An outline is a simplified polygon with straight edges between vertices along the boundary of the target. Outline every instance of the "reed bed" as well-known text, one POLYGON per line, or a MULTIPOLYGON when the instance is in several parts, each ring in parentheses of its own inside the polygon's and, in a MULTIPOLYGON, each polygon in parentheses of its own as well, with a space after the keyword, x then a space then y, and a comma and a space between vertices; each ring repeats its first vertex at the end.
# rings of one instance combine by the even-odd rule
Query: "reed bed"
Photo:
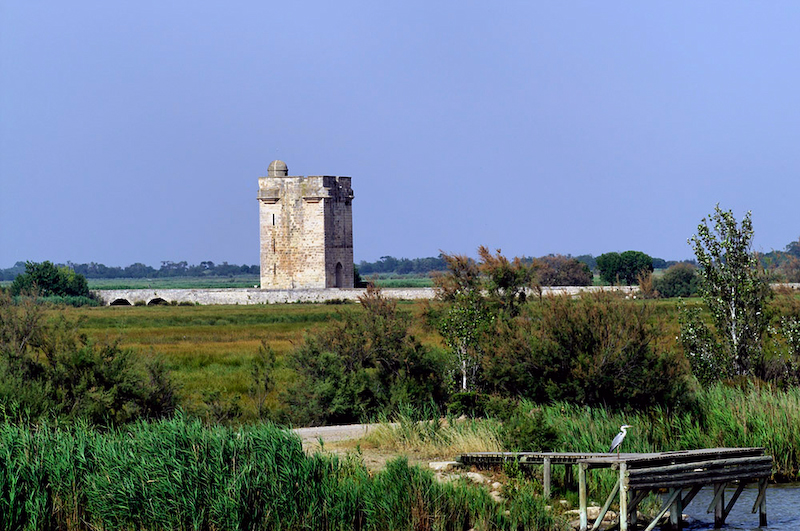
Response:
POLYGON ((800 389, 778 390, 763 386, 749 385, 744 388, 717 385, 699 392, 697 410, 692 413, 671 414, 657 409, 649 412, 626 413, 611 413, 604 409, 588 408, 565 404, 544 407, 548 425, 554 427, 559 436, 558 447, 559 451, 607 452, 609 442, 623 424, 634 425, 624 443, 623 452, 649 452, 721 447, 763 447, 775 460, 775 473, 777 477, 793 480, 799 479, 800 449, 800 389))
POLYGON ((389 421, 385 419, 361 441, 365 447, 373 447, 388 451, 413 455, 419 458, 429 458, 443 456, 452 457, 461 453, 484 451, 503 451, 503 446, 500 435, 500 423, 491 419, 457 419, 451 416, 443 419, 436 416, 420 419, 408 413, 398 413, 389 421))
MULTIPOLYGON (((621 448, 623 452, 643 453, 721 447, 762 447, 774 460, 773 479, 777 481, 800 481, 800 389, 778 390, 763 386, 749 385, 744 388, 718 385, 699 392, 696 410, 690 413, 671 413, 657 409, 646 412, 614 412, 601 408, 592 408, 563 403, 541 406, 523 401, 518 407, 523 410, 541 409, 544 416, 544 426, 556 433, 557 437, 550 451, 607 453, 611 441, 623 423, 633 425, 621 448)), ((362 446, 426 457, 449 455, 478 451, 503 451, 500 422, 495 419, 456 420, 420 415, 408 413, 394 417, 375 429, 361 442, 362 446)), ((595 470, 589 477, 590 492, 607 492, 616 480, 616 473, 606 470, 595 470)), ((563 482, 563 467, 554 467, 554 482, 563 482)), ((543 448, 526 448, 531 451, 539 451, 543 448)))
POLYGON ((522 489, 504 504, 495 503, 484 489, 464 483, 439 484, 428 470, 410 466, 403 458, 390 462, 385 470, 371 476, 358 458, 304 453, 299 438, 274 426, 263 424, 239 428, 209 427, 180 416, 169 421, 137 424, 124 429, 99 432, 85 426, 23 428, 7 424, 0 426, 0 528, 6 530, 123 531, 145 529, 149 531, 294 530, 470 529, 557 529, 557 524, 531 489, 522 489))

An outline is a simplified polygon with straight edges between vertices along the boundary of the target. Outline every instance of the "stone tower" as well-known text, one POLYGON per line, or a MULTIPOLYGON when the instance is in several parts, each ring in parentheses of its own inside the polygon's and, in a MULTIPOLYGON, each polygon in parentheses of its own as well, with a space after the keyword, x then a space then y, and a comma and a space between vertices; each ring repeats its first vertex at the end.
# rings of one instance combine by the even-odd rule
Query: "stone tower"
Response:
POLYGON ((278 159, 270 163, 267 176, 259 178, 258 198, 259 202, 261 289, 353 288, 354 283, 352 220, 352 204, 353 194, 350 177, 320 176, 289 176, 287 165, 278 159))

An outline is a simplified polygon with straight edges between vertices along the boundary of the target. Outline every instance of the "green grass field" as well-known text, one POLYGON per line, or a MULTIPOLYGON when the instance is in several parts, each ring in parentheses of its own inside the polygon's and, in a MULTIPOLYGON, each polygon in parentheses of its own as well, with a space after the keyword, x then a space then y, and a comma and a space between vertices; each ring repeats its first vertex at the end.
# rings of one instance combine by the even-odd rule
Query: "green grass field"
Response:
MULTIPOLYGON (((284 354, 303 342, 305 333, 324 327, 339 318, 340 312, 361 311, 360 305, 298 304, 230 306, 132 306, 61 308, 50 312, 61 312, 82 322, 81 329, 94 341, 104 343, 117 342, 122 348, 131 349, 143 360, 161 360, 179 387, 183 407, 191 411, 202 409, 203 393, 218 391, 226 401, 240 396, 245 415, 254 414, 255 406, 248 394, 251 381, 252 364, 263 341, 276 352, 278 361, 275 377, 279 388, 291 378, 291 372, 280 368, 284 354)), ((402 302, 401 307, 414 313, 421 312, 422 303, 402 302)), ((415 332, 424 342, 433 343, 438 339, 421 329, 415 332)))
MULTIPOLYGON (((109 343, 118 342, 121 347, 132 349, 142 360, 159 360, 163 362, 175 382, 179 385, 182 405, 189 410, 202 409, 203 393, 218 392, 227 401, 241 395, 241 405, 247 415, 255 412, 254 401, 248 396, 253 362, 263 341, 276 352, 278 363, 275 376, 277 387, 282 387, 292 379, 291 371, 282 368, 283 356, 303 342, 306 333, 326 327, 339 318, 341 312, 361 312, 359 304, 336 305, 322 304, 278 304, 273 305, 189 306, 133 306, 62 308, 51 312, 64 312, 67 316, 81 320, 83 331, 96 342, 109 343)), ((678 348, 674 341, 678 333, 676 300, 657 301, 654 316, 661 331, 659 341, 665 342, 667 348, 678 348)), ((415 319, 414 335, 424 343, 433 346, 441 346, 441 340, 435 332, 423 328, 421 319, 415 319)), ((400 307, 416 316, 420 315, 427 302, 400 302, 400 307)))
POLYGON ((260 284, 260 278, 256 275, 241 275, 230 277, 183 277, 161 278, 126 278, 88 279, 89 290, 134 289, 144 289, 148 288, 161 289, 210 289, 233 288, 251 288, 260 284))
MULTIPOLYGON (((256 275, 241 275, 232 277, 184 277, 162 278, 123 278, 101 279, 88 279, 89 290, 134 289, 207 289, 242 288, 251 288, 260 286, 260 278, 256 275)), ((413 275, 381 275, 373 277, 365 277, 365 280, 373 281, 377 286, 389 288, 433 287, 432 278, 413 275)), ((6 281, 5 285, 10 285, 11 281, 6 281)))

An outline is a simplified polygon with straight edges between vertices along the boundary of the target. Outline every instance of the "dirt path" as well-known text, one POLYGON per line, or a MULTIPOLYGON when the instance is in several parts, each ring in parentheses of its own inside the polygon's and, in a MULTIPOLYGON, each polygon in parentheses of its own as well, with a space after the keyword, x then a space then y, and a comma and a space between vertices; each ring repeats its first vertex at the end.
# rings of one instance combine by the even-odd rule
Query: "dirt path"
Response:
MULTIPOLYGON (((381 424, 359 424, 301 428, 292 430, 301 437, 302 443, 306 452, 312 453, 321 450, 320 439, 326 452, 330 452, 342 456, 352 453, 357 448, 363 463, 371 470, 379 470, 385 467, 387 461, 399 455, 395 452, 387 452, 369 445, 363 446, 355 442, 365 436, 372 430, 376 429, 381 424)), ((408 455, 409 462, 416 464, 426 464, 427 460, 412 455, 408 455)))
POLYGON ((330 426, 299 428, 292 430, 300 436, 304 444, 315 443, 321 438, 324 443, 336 442, 361 438, 368 434, 370 430, 376 428, 380 424, 354 424, 350 425, 330 426))

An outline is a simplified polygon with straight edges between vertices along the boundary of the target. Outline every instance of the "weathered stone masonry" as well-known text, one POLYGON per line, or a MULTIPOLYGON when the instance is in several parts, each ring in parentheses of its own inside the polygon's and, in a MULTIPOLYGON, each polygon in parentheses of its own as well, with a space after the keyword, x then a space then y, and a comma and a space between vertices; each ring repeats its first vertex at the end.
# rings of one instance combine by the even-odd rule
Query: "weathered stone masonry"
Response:
POLYGON ((352 190, 350 177, 320 176, 289 176, 286 163, 276 160, 269 165, 267 177, 259 177, 258 199, 259 200, 261 289, 298 289, 353 288, 352 190))

